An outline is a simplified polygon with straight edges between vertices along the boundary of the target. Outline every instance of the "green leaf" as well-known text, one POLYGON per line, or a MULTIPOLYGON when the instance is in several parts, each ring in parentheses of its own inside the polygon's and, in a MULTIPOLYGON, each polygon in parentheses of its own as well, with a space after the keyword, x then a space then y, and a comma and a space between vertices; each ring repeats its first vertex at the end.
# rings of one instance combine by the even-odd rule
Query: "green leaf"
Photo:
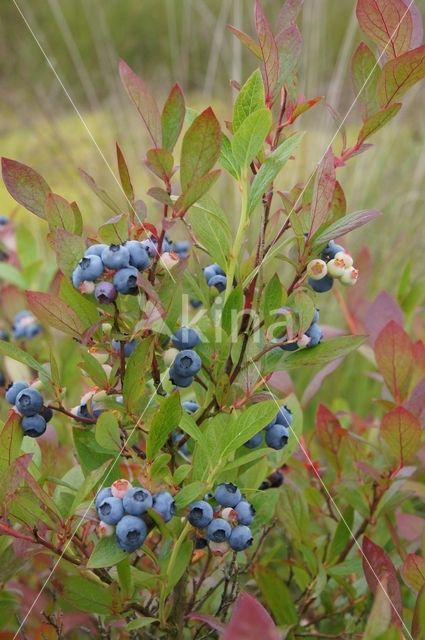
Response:
POLYGON ((291 353, 286 357, 282 352, 278 353, 281 349, 276 349, 267 354, 265 368, 263 374, 277 370, 291 370, 302 367, 306 367, 321 366, 333 360, 347 355, 361 346, 366 341, 366 336, 354 336, 349 335, 329 339, 310 349, 307 348, 291 353))
POLYGON ((230 32, 238 38, 242 44, 248 48, 258 59, 262 60, 262 55, 260 47, 255 40, 245 33, 239 30, 235 27, 231 25, 226 25, 230 32))
POLYGON ((226 268, 227 260, 232 242, 232 233, 225 213, 210 196, 204 196, 192 209, 189 215, 189 221, 195 236, 199 241, 207 250, 210 255, 222 268, 226 268))
POLYGON ((391 60, 384 65, 377 89, 380 105, 384 108, 394 102, 398 102, 408 89, 418 82, 425 78, 425 44, 415 49, 407 52, 397 58, 391 60))
POLYGON ((368 223, 381 215, 381 212, 377 210, 372 209, 370 210, 361 210, 344 216, 329 226, 314 239, 315 243, 315 246, 326 244, 331 240, 347 234, 355 229, 360 227, 368 223))
POLYGON ((113 593, 111 589, 101 584, 79 576, 68 576, 64 579, 63 590, 61 598, 75 610, 102 615, 106 615, 111 613, 113 609, 113 593))
POLYGON ((332 563, 337 560, 337 559, 344 549, 352 534, 351 532, 354 520, 354 509, 350 506, 343 512, 343 519, 340 520, 337 525, 332 539, 327 551, 326 557, 328 562, 332 563))
POLYGON ((284 290, 279 278, 276 272, 268 282, 264 291, 263 305, 262 306, 266 328, 274 321, 276 313, 283 304, 284 290))
POLYGON ((208 445, 204 434, 196 423, 194 419, 191 415, 186 412, 182 412, 182 414, 180 418, 179 427, 186 433, 196 442, 198 443, 205 453, 209 453, 208 445))
POLYGON ((380 109, 377 96, 377 86, 378 80, 381 74, 381 69, 376 60, 376 56, 363 41, 358 46, 352 58, 351 66, 351 70, 355 94, 358 96, 358 101, 363 119, 366 120, 380 109))
POLYGON ((145 375, 150 367, 151 359, 152 339, 146 338, 139 342, 131 355, 127 360, 123 389, 123 394, 126 407, 132 412, 136 410, 140 399, 144 391, 145 375))
POLYGON ((157 618, 147 617, 142 617, 144 618, 140 618, 133 620, 126 625, 126 630, 131 631, 141 629, 149 626, 154 623, 158 621, 158 619, 157 618))
POLYGON ((300 132, 291 136, 282 142, 263 163, 255 176, 251 186, 248 201, 248 212, 251 213, 260 202, 264 193, 266 193, 269 186, 274 180, 303 138, 305 132, 300 132))
POLYGON ((381 437, 388 446, 392 455, 395 457, 401 466, 408 462, 417 452, 420 446, 421 440, 421 428, 418 418, 413 414, 403 407, 398 407, 385 414, 382 419, 380 433, 381 437))
POLYGON ((358 135, 357 143, 361 144, 371 135, 380 129, 396 115, 400 109, 402 105, 401 103, 396 103, 376 113, 366 120, 358 135))
POLYGON ((50 230, 54 230, 60 228, 70 232, 75 233, 79 225, 75 212, 70 203, 60 196, 54 193, 49 193, 46 198, 45 203, 45 216, 50 230))
POLYGON ((116 142, 116 147, 117 161, 120 180, 122 188, 126 197, 131 205, 133 205, 128 208, 133 212, 133 208, 135 199, 135 195, 128 167, 124 156, 120 146, 116 142))
POLYGON ((170 573, 167 573, 168 581, 167 585, 168 594, 177 583, 183 575, 190 562, 192 555, 193 548, 193 544, 191 540, 185 540, 181 546, 175 563, 170 573))
POLYGON ((61 279, 59 290, 60 298, 78 314, 85 326, 89 326, 93 325, 99 321, 99 319, 97 307, 92 298, 82 294, 74 288, 68 276, 61 279))
POLYGON ((0 262, 0 280, 2 280, 13 285, 22 290, 26 288, 26 283, 24 278, 21 272, 17 268, 10 264, 6 262, 0 262))
POLYGON ((13 411, 10 411, 7 419, 3 426, 0 433, 0 477, 4 480, 9 472, 9 468, 18 457, 20 453, 23 439, 23 433, 20 422, 21 422, 21 416, 13 411))
POLYGON ((232 151, 239 171, 244 168, 248 167, 255 158, 261 149, 272 124, 272 116, 270 110, 266 108, 262 108, 252 113, 246 118, 237 131, 232 140, 232 151))
POLYGON ((49 241, 56 254, 58 266, 65 275, 70 276, 85 252, 86 248, 85 241, 80 236, 74 235, 62 229, 57 229, 49 235, 49 241))
POLYGON ((221 139, 221 132, 219 123, 211 107, 209 107, 196 118, 183 137, 180 164, 180 176, 182 189, 184 193, 191 185, 197 181, 212 169, 218 158, 220 153, 221 139))
POLYGON ((11 159, 2 157, 2 172, 3 180, 8 191, 15 200, 31 212, 44 219, 45 216, 44 209, 45 200, 51 189, 45 180, 35 171, 31 167, 11 159))
POLYGON ((237 322, 240 313, 243 307, 244 295, 241 287, 238 286, 234 288, 226 301, 222 311, 221 320, 221 326, 228 336, 231 336, 232 328, 235 332, 237 328, 237 322))
POLYGON ((214 170, 193 183, 177 200, 174 205, 174 217, 183 217, 187 210, 204 196, 211 188, 217 180, 220 174, 220 170, 214 170))
POLYGON ((286 626, 296 625, 298 621, 298 617, 291 593, 282 578, 273 570, 260 567, 256 570, 255 575, 258 585, 266 603, 278 625, 288 625, 286 626))
POLYGON ((198 498, 205 494, 206 489, 206 485, 202 482, 196 481, 185 486, 176 494, 175 499, 177 509, 180 510, 187 506, 198 498))
POLYGON ((119 72, 121 80, 129 96, 135 105, 156 148, 161 146, 161 120, 157 104, 154 98, 146 85, 140 77, 128 66, 124 60, 119 59, 119 72))
POLYGON ((107 244, 120 244, 124 242, 128 239, 128 219, 126 214, 119 214, 121 215, 115 216, 99 227, 98 233, 101 240, 107 244))
POLYGON ((42 322, 63 332, 76 338, 81 337, 87 327, 82 321, 75 311, 59 298, 47 293, 32 291, 27 291, 26 295, 29 307, 36 317, 42 322))
POLYGON ((402 578, 409 588, 418 593, 425 584, 425 558, 410 552, 404 560, 401 570, 402 578))
POLYGON ((242 445, 254 435, 268 424, 276 415, 279 408, 275 401, 264 401, 251 406, 237 416, 236 420, 231 421, 224 435, 224 444, 222 454, 223 459, 242 445))
POLYGON ((119 214, 121 207, 115 203, 105 190, 98 186, 94 179, 87 173, 83 170, 79 168, 79 173, 82 179, 104 204, 106 204, 115 214, 119 214))
POLYGON ((315 309, 315 305, 312 296, 303 289, 298 289, 290 297, 288 301, 294 308, 297 314, 298 320, 298 330, 301 335, 310 327, 313 317, 315 309))
POLYGON ((147 456, 149 460, 152 460, 156 454, 166 442, 170 433, 178 426, 182 413, 180 400, 180 396, 178 392, 174 392, 161 402, 160 407, 153 419, 147 440, 147 456))
POLYGON ((184 96, 180 86, 177 82, 173 86, 164 105, 161 116, 162 136, 162 146, 172 152, 182 129, 185 117, 185 110, 186 112, 184 96))
POLYGON ((265 95, 263 82, 260 70, 256 69, 247 80, 241 89, 234 103, 233 112, 232 128, 234 135, 240 126, 249 115, 255 111, 264 107, 265 105, 265 95))
POLYGON ((121 448, 120 432, 117 418, 115 414, 111 412, 103 412, 98 419, 95 428, 95 436, 96 440, 103 448, 115 452, 121 448))
POLYGON ((115 534, 111 536, 105 537, 98 540, 87 563, 87 568, 102 568, 114 566, 128 557, 128 553, 122 550, 118 545, 116 541, 115 534))
MULTIPOLYGON (((115 456, 114 452, 101 448, 95 437, 94 430, 78 429, 73 429, 72 434, 80 465, 85 476, 88 476, 92 471, 96 470, 106 462, 111 462, 115 456)), ((120 478, 119 469, 119 464, 116 464, 113 470, 109 473, 108 482, 112 483, 116 479, 120 478)))
POLYGON ((98 387, 103 388, 107 388, 108 384, 108 378, 105 371, 100 363, 95 356, 91 355, 84 347, 80 353, 80 357, 82 358, 82 362, 79 366, 89 375, 91 379, 98 387))
POLYGON ((232 149, 231 143, 228 137, 223 133, 221 140, 220 163, 225 170, 233 177, 238 180, 238 168, 233 154, 232 149))
POLYGON ((7 356, 17 361, 25 364, 29 367, 37 371, 42 381, 48 384, 50 383, 50 376, 48 372, 35 358, 25 351, 14 345, 3 340, 0 340, 0 352, 2 355, 7 356))

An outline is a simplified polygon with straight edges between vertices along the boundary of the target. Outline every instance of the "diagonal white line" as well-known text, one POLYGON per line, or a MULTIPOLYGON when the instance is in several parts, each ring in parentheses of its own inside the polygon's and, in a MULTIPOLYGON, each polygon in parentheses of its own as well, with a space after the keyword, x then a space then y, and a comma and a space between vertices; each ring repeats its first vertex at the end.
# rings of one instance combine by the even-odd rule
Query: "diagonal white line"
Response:
MULTIPOLYGON (((393 38, 414 2, 414 0, 411 0, 405 11, 385 46, 378 57, 375 64, 359 90, 332 138, 326 147, 322 155, 309 176, 305 185, 300 193, 287 217, 287 221, 294 212, 296 208, 301 201, 302 197, 307 189, 316 172, 316 170, 319 166, 341 130, 354 107, 357 104, 358 100, 384 55, 390 44, 393 38)), ((260 263, 254 272, 257 273, 266 258, 269 260, 272 256, 282 248, 284 241, 282 243, 278 243, 267 252, 263 257, 260 263)))
MULTIPOLYGON (((139 223, 144 230, 148 232, 131 201, 128 198, 120 182, 114 172, 108 161, 98 144, 86 122, 55 68, 21 9, 15 0, 12 1, 29 31, 58 82, 82 124, 92 142, 95 146, 98 152, 128 203, 135 215, 139 223)), ((165 263, 163 261, 162 265, 166 270, 174 283, 176 282, 173 276, 165 263)), ((157 255, 159 258, 159 253, 157 250, 157 255)))
MULTIPOLYGON (((356 537, 327 487, 325 483, 321 477, 307 451, 298 437, 293 428, 289 425, 292 436, 296 439, 297 443, 310 465, 313 471, 346 528, 349 532, 354 542, 378 583, 384 593, 397 617, 402 625, 408 636, 412 640, 413 638, 407 627, 392 601, 390 596, 383 585, 370 562, 364 553, 356 537)), ((280 410, 280 405, 276 397, 254 361, 251 358, 250 363, 254 366, 264 385, 267 389, 276 405, 280 410)))
MULTIPOLYGON (((54 565, 27 612, 13 638, 15 640, 24 626, 26 621, 31 613, 46 587, 70 545, 77 531, 87 516, 95 501, 95 496, 89 504, 83 515, 82 515, 70 537, 67 541, 60 555, 54 565)), ((128 443, 141 422, 143 417, 150 406, 158 391, 155 389, 138 419, 111 465, 110 469, 102 480, 99 490, 105 485, 117 461, 125 449, 128 443)), ((166 371, 160 382, 162 384, 166 377, 166 371)))

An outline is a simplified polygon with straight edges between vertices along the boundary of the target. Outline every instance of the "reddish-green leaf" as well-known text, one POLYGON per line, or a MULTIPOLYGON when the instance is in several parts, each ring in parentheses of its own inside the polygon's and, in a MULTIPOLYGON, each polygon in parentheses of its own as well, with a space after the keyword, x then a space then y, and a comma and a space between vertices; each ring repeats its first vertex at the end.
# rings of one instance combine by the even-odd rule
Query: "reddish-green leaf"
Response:
POLYGON ((26 294, 29 307, 36 317, 48 325, 76 338, 80 337, 84 332, 87 327, 76 312, 58 297, 45 293, 33 291, 27 291, 26 294))
POLYGON ((119 73, 123 84, 129 96, 134 103, 145 125, 149 135, 152 140, 155 147, 161 147, 161 120, 159 111, 155 100, 148 88, 141 78, 128 66, 124 60, 119 59, 119 73))
POLYGON ((21 448, 23 434, 20 422, 21 422, 21 416, 13 411, 10 411, 5 423, 0 433, 0 477, 7 473, 10 466, 16 459, 19 455, 21 448))
POLYGON ((380 211, 371 209, 373 210, 361 210, 344 216, 329 226, 315 238, 315 243, 318 245, 327 243, 329 240, 337 238, 346 234, 368 223, 380 215, 382 215, 380 211))
POLYGON ((110 218, 107 222, 100 226, 98 231, 99 237, 102 241, 108 244, 119 244, 126 241, 128 238, 128 219, 126 214, 122 214, 110 218))
POLYGON ((381 68, 377 63, 376 56, 364 42, 361 42, 353 55, 351 65, 352 78, 355 92, 360 109, 362 114, 363 120, 367 120, 374 113, 379 110, 379 104, 377 96, 377 88, 378 80, 381 74, 381 68))
POLYGON ((79 236, 74 235, 62 229, 57 229, 49 235, 48 240, 56 254, 58 265, 61 270, 65 275, 70 276, 84 253, 86 245, 83 239, 79 236))
POLYGON ((390 103, 398 102, 408 89, 421 80, 425 78, 425 44, 415 49, 407 52, 398 58, 391 60, 384 65, 377 87, 379 101, 382 107, 387 107, 390 103))
POLYGON ((386 577, 386 592, 387 596, 391 602, 393 623, 400 627, 402 607, 400 587, 398 582, 395 568, 391 560, 384 550, 379 546, 372 542, 366 535, 363 540, 362 549, 364 555, 362 560, 364 573, 369 587, 374 594, 381 588, 380 583, 386 577))
POLYGON ((259 637, 263 640, 278 640, 280 636, 276 627, 271 617, 261 603, 252 596, 245 592, 241 593, 234 605, 231 618, 223 636, 223 640, 258 640, 259 637))
POLYGON ((276 44, 278 48, 279 56, 279 71, 278 86, 289 83, 293 74, 296 70, 299 62, 302 48, 302 39, 300 31, 296 24, 292 24, 292 25, 278 32, 276 39, 276 44))
POLYGON ((337 417, 327 407, 322 404, 320 404, 317 410, 316 417, 316 430, 318 438, 325 451, 332 452, 335 456, 338 452, 339 446, 342 438, 347 437, 347 431, 343 429, 337 417))
POLYGON ((59 228, 64 229, 72 233, 75 231, 76 223, 76 219, 74 211, 70 203, 60 196, 53 193, 49 193, 46 198, 45 205, 45 216, 50 229, 53 230, 59 228))
POLYGON ((263 75, 266 97, 266 102, 269 106, 273 103, 273 98, 279 75, 279 54, 276 42, 268 20, 263 11, 260 0, 255 0, 255 23, 263 64, 263 75))
POLYGON ((382 438, 389 447, 391 454, 395 456, 401 465, 405 464, 417 451, 420 445, 421 439, 421 430, 418 418, 413 414, 403 407, 397 407, 384 415, 382 420, 380 433, 382 438))
POLYGON ((285 1, 279 13, 278 20, 278 31, 287 28, 294 24, 302 7, 304 0, 285 0, 285 1))
POLYGON ((357 143, 360 144, 367 138, 381 128, 397 114, 401 107, 401 103, 396 103, 376 113, 366 120, 358 135, 357 143))
POLYGON ((231 25, 227 25, 227 27, 241 42, 245 46, 259 59, 261 60, 262 56, 260 47, 257 42, 254 41, 250 36, 231 25))
POLYGON ((219 156, 221 143, 221 133, 219 123, 211 107, 204 111, 195 119, 183 138, 180 167, 180 173, 182 189, 184 192, 190 186, 197 181, 212 169, 219 156))
POLYGON ((172 88, 164 105, 161 116, 162 138, 162 146, 169 151, 172 152, 177 141, 184 123, 185 113, 186 110, 184 96, 180 86, 177 82, 172 88))
POLYGON ((417 592, 419 592, 425 583, 425 558, 421 556, 412 553, 407 555, 401 568, 401 574, 404 581, 410 588, 417 592))
POLYGON ((409 50, 410 46, 413 28, 413 23, 411 14, 407 5, 401 0, 358 0, 356 10, 358 20, 362 29, 380 48, 385 50, 385 54, 391 58, 395 58, 409 50))
POLYGON ((35 171, 31 167, 8 158, 2 157, 2 174, 5 185, 10 194, 17 202, 36 215, 44 219, 45 215, 44 208, 46 197, 52 190, 44 179, 35 171))
POLYGON ((386 384, 397 402, 403 402, 407 397, 413 364, 412 349, 411 343, 409 337, 403 329, 395 321, 390 321, 379 334, 375 344, 375 352, 378 368, 383 377, 386 384))
POLYGON ((309 235, 311 237, 326 221, 329 213, 333 198, 336 182, 334 162, 334 155, 331 148, 328 149, 317 171, 314 186, 311 208, 311 219, 309 235))
POLYGON ((128 167, 120 146, 116 143, 117 162, 121 185, 125 195, 129 202, 130 206, 130 210, 133 210, 135 197, 134 190, 131 179, 128 167))
POLYGON ((83 180, 98 197, 115 213, 119 213, 121 209, 113 200, 107 193, 105 190, 98 186, 94 179, 82 169, 79 169, 79 173, 83 180))
POLYGON ((173 170, 173 165, 174 163, 172 154, 165 149, 155 148, 157 149, 151 149, 147 151, 147 159, 146 163, 149 169, 162 180, 165 182, 169 181, 173 170))
POLYGON ((207 193, 216 181, 220 174, 220 170, 215 170, 202 177, 190 186, 185 193, 181 195, 175 203, 173 217, 182 217, 189 208, 198 201, 199 201, 201 197, 207 193))

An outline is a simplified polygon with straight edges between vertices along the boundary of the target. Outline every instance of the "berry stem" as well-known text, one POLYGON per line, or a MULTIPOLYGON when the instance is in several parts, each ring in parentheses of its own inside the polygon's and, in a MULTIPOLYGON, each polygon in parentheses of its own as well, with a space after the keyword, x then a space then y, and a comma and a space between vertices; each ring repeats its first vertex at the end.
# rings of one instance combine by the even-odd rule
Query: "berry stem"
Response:
POLYGON ((64 407, 60 406, 59 407, 51 405, 47 405, 47 408, 50 408, 51 410, 59 412, 71 418, 76 421, 80 422, 84 424, 96 424, 97 421, 96 418, 87 418, 80 416, 78 416, 74 414, 66 409, 64 407))

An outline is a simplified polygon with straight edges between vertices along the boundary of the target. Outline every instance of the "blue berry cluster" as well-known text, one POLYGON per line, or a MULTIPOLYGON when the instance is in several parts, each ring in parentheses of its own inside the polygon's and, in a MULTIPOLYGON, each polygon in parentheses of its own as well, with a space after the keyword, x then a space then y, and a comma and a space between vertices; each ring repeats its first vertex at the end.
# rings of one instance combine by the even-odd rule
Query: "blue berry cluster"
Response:
POLYGON ((285 351, 295 351, 304 346, 310 348, 317 346, 321 341, 323 336, 320 327, 318 323, 320 315, 318 309, 315 309, 312 321, 309 327, 301 339, 293 342, 288 342, 280 346, 281 349, 285 351))
POLYGON ((204 276, 208 286, 211 287, 215 287, 220 293, 225 291, 227 284, 227 279, 226 274, 222 268, 216 263, 215 263, 204 268, 204 276))
POLYGON ((234 551, 242 551, 248 548, 253 542, 253 538, 250 527, 255 515, 255 510, 249 502, 244 499, 238 487, 232 483, 222 483, 217 486, 214 493, 215 505, 211 505, 209 495, 206 499, 197 501, 191 504, 187 518, 190 524, 196 528, 203 531, 203 539, 207 540, 213 551, 225 552, 229 547, 234 551))
POLYGON ((142 546, 153 523, 147 512, 151 509, 157 512, 166 523, 175 515, 175 504, 174 499, 168 491, 161 491, 153 494, 142 486, 133 487, 127 480, 118 480, 109 487, 101 489, 96 496, 95 503, 98 516, 100 520, 99 531, 101 535, 115 535, 118 546, 128 552, 133 552, 142 546))
MULTIPOLYGON (((186 259, 189 255, 189 242, 186 240, 173 242, 173 241, 165 235, 162 245, 161 253, 171 252, 177 255, 181 259, 186 259)), ((158 241, 153 235, 151 237, 145 240, 141 241, 142 244, 151 258, 158 254, 158 241)))
MULTIPOLYGON (((15 339, 31 339, 42 332, 42 328, 33 314, 27 310, 21 310, 14 317, 12 325, 12 334, 15 339)), ((1 339, 7 339, 6 337, 1 339)))
POLYGON ((49 407, 45 407, 43 398, 39 391, 31 387, 25 382, 18 381, 11 384, 6 391, 5 398, 10 405, 14 406, 15 410, 22 416, 21 425, 24 435, 34 438, 41 436, 45 432, 47 424, 53 416, 53 412, 49 407))
POLYGON ((265 441, 267 446, 276 450, 280 450, 284 448, 288 441, 290 430, 293 420, 292 412, 290 410, 286 405, 283 405, 278 412, 274 420, 267 425, 263 431, 260 431, 247 441, 244 446, 251 449, 256 448, 262 444, 263 440, 263 432, 264 430, 265 437, 265 441))
POLYGON ((198 354, 192 349, 200 343, 200 335, 194 330, 187 327, 183 327, 174 333, 171 339, 173 346, 180 351, 175 358, 170 368, 169 375, 171 382, 176 386, 183 388, 189 387, 193 381, 193 377, 198 373, 202 366, 202 361, 198 354))
POLYGON ((342 284, 346 286, 352 286, 356 284, 358 277, 358 271, 353 265, 353 260, 343 247, 332 240, 326 246, 322 252, 321 258, 312 260, 307 266, 308 283, 316 293, 323 293, 329 291, 333 286, 335 279, 339 279, 342 284))

